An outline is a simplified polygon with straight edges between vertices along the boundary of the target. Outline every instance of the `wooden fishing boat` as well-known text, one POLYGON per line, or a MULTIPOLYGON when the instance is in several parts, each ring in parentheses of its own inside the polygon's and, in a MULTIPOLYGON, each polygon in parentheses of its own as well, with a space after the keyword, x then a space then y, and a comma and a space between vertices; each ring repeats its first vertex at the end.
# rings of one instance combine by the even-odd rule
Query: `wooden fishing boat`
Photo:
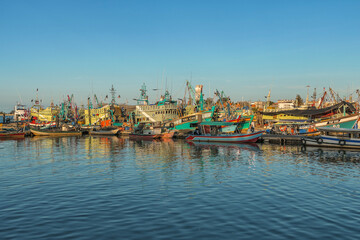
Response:
POLYGON ((206 134, 207 135, 191 135, 186 138, 187 141, 194 141, 215 142, 236 143, 254 143, 261 137, 264 132, 265 131, 259 131, 254 133, 246 134, 222 134, 214 136, 206 134))
POLYGON ((81 136, 83 132, 74 130, 70 131, 63 131, 58 129, 44 130, 34 129, 30 129, 31 133, 36 136, 81 136))
POLYGON ((145 125, 147 124, 141 123, 133 130, 135 131, 129 134, 129 139, 138 140, 150 140, 157 139, 161 138, 163 128, 159 127, 149 126, 145 125))
POLYGON ((152 140, 161 138, 161 134, 142 134, 133 133, 129 134, 129 139, 134 140, 152 140))
POLYGON ((305 137, 301 139, 302 144, 305 146, 329 147, 344 148, 360 148, 360 129, 337 128, 322 127, 317 129, 320 131, 320 135, 316 137, 305 137))
POLYGON ((242 128, 238 128, 238 123, 222 122, 209 122, 205 123, 203 122, 199 124, 198 129, 191 135, 186 138, 187 141, 192 141, 215 142, 239 143, 253 143, 257 141, 262 135, 266 131, 260 131, 248 133, 241 133, 242 128))
POLYGON ((88 133, 91 135, 116 135, 118 134, 120 130, 117 128, 106 128, 102 129, 93 129, 88 133))
POLYGON ((25 136, 25 132, 10 131, 6 131, 7 130, 3 131, 0 131, 0 138, 24 138, 25 136))

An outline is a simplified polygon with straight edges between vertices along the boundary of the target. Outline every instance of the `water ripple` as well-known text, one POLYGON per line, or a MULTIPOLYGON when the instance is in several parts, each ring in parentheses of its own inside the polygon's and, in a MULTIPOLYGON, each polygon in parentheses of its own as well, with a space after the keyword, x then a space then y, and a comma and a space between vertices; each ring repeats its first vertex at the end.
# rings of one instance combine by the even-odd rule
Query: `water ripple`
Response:
POLYGON ((360 220, 360 155, 356 152, 346 152, 334 150, 324 150, 272 145, 242 145, 198 143, 191 144, 181 141, 154 142, 148 141, 131 141, 122 138, 87 137, 75 138, 37 138, 18 141, 0 141, 0 239, 9 239, 190 239, 308 239, 312 238, 331 239, 357 239, 360 220))

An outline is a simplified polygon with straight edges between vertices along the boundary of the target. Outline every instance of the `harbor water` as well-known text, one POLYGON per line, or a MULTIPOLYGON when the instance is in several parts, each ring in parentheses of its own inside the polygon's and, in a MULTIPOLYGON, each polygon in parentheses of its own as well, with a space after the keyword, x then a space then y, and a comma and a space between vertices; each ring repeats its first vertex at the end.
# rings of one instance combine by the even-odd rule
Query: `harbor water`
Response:
POLYGON ((263 144, 230 144, 188 143, 184 141, 136 141, 115 137, 85 137, 60 138, 27 138, 23 140, 12 140, 0 141, 0 239, 358 239, 360 219, 360 152, 342 151, 331 149, 303 149, 297 146, 286 146, 263 144))

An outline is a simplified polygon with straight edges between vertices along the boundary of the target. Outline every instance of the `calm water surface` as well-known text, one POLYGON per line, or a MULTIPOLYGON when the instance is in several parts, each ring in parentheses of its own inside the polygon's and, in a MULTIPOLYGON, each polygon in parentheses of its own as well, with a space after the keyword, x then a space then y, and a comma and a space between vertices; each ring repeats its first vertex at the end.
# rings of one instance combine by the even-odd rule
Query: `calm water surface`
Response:
POLYGON ((302 151, 299 147, 283 147, 276 145, 189 144, 183 141, 147 142, 137 142, 115 137, 76 137, 70 138, 40 138, 0 141, 0 239, 359 239, 360 232, 360 153, 331 150, 307 149, 302 151))

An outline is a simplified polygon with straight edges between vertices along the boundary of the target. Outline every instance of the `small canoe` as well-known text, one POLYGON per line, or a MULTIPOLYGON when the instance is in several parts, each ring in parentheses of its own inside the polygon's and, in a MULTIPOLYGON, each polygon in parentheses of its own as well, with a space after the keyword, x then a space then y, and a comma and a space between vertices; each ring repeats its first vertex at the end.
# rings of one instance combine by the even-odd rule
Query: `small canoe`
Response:
POLYGON ((40 130, 30 129, 31 133, 36 136, 81 136, 82 134, 82 132, 80 131, 70 131, 52 130, 40 130))

